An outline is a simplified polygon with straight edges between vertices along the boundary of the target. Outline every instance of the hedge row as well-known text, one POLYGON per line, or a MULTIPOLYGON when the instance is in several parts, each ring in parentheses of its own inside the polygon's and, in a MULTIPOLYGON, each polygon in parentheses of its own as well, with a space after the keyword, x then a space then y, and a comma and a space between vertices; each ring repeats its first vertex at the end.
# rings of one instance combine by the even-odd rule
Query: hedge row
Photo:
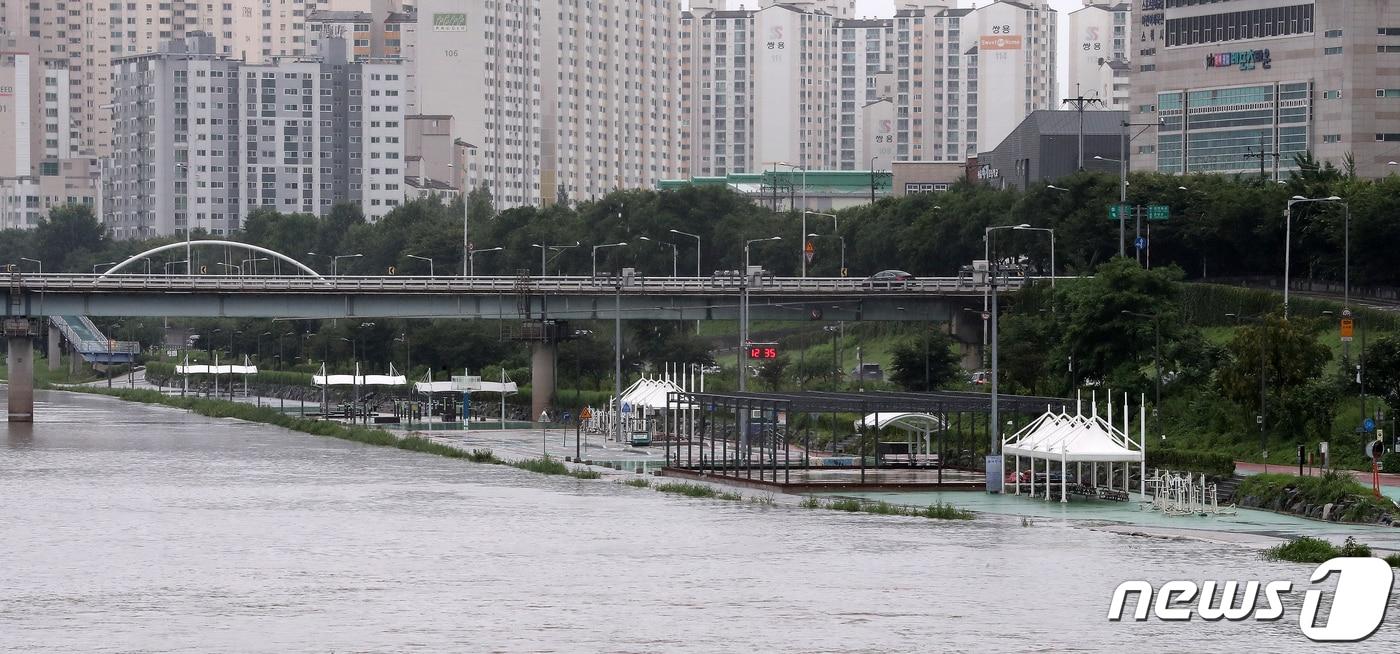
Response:
POLYGON ((1166 449, 1152 449, 1147 450, 1146 464, 1150 467, 1163 468, 1177 471, 1194 472, 1221 477, 1231 477, 1235 471, 1235 463, 1233 457, 1228 454, 1202 451, 1166 449))

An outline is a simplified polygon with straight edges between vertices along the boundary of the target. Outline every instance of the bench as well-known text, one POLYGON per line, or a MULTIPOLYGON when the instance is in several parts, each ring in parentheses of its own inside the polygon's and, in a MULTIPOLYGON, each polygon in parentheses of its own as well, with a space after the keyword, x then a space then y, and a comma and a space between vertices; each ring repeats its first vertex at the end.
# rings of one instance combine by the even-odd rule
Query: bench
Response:
POLYGON ((1098 497, 1105 500, 1125 502, 1129 501, 1129 496, 1127 492, 1122 490, 1103 488, 1097 488, 1098 492, 1098 497))
POLYGON ((923 467, 936 468, 940 466, 940 458, 938 454, 884 454, 881 459, 883 464, 890 467, 923 467))

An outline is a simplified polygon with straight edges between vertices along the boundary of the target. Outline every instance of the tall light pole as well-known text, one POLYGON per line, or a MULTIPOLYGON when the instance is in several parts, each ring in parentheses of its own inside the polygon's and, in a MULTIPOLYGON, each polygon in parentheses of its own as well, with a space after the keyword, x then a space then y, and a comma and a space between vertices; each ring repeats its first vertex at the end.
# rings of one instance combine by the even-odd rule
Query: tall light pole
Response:
POLYGON ((38 274, 42 274, 43 271, 42 262, 41 260, 24 257, 20 257, 20 261, 26 261, 36 263, 38 266, 38 274))
MULTIPOLYGON (((672 233, 693 238, 696 240, 696 279, 698 280, 701 276, 701 237, 698 235, 674 229, 667 230, 672 233)), ((700 335, 700 320, 696 319, 696 334, 700 335)))
POLYGON ((1052 284, 1052 289, 1055 285, 1056 274, 1055 259, 1055 230, 1052 228, 1042 228, 1032 227, 1028 225, 1019 225, 1015 227, 1015 231, 1034 231, 1047 232, 1050 237, 1051 252, 1050 261, 1050 273, 1052 284))
POLYGON ((741 279, 740 330, 738 365, 739 379, 738 384, 740 392, 746 390, 747 369, 746 352, 748 340, 748 283, 750 279, 750 247, 752 243, 767 241, 778 241, 782 240, 781 236, 770 237, 746 240, 744 244, 744 257, 745 265, 741 279))
POLYGON ((547 276, 547 254, 551 249, 561 254, 564 250, 580 246, 581 242, 577 241, 573 245, 559 246, 551 246, 546 243, 540 243, 532 244, 531 247, 541 248, 541 277, 547 276))
POLYGON ((430 277, 435 277, 434 262, 432 258, 409 254, 407 254, 406 257, 418 260, 426 261, 430 268, 430 277))
MULTIPOLYGON (((1127 203, 1127 198, 1129 158, 1129 147, 1131 142, 1151 128, 1162 126, 1163 120, 1158 122, 1146 123, 1120 122, 1122 127, 1120 157, 1117 161, 1120 165, 1120 199, 1119 233, 1120 257, 1126 257, 1126 247, 1125 243, 1126 233, 1126 216, 1123 210, 1127 203), (1128 130, 1132 127, 1142 127, 1143 129, 1130 136, 1128 130)), ((1112 159, 1095 155, 1094 159, 1104 161, 1115 161, 1112 159)))
POLYGON ((805 212, 808 206, 807 197, 807 185, 806 180, 807 168, 802 165, 793 164, 785 162, 778 162, 778 165, 787 167, 791 170, 802 170, 802 193, 803 211, 805 212))
POLYGON ((93 269, 93 274, 96 274, 98 269, 105 266, 108 267, 117 265, 117 262, 105 262, 103 263, 96 264, 92 267, 93 269))
MULTIPOLYGON (((984 292, 982 347, 985 353, 989 343, 988 334, 988 312, 991 312, 991 319, 995 322, 995 296, 994 281, 997 269, 992 264, 990 244, 991 233, 1000 230, 1017 229, 1030 226, 1028 224, 1018 225, 988 226, 984 231, 984 259, 986 263, 989 284, 984 292)), ((992 341, 993 358, 992 365, 994 370, 996 365, 995 357, 996 343, 992 341)))
POLYGON ((871 204, 873 205, 876 201, 876 180, 875 161, 880 157, 876 156, 872 156, 870 165, 871 185, 871 204))
POLYGON ((338 260, 342 258, 358 258, 363 257, 363 254, 357 253, 356 254, 346 255, 337 255, 332 258, 333 267, 332 268, 332 277, 338 277, 338 260))
POLYGON ((238 270, 237 275, 240 276, 242 275, 242 268, 233 264, 222 262, 215 262, 216 265, 224 267, 228 269, 238 270))
POLYGON ((596 259, 598 251, 602 249, 620 247, 624 247, 629 244, 626 242, 619 242, 617 243, 598 245, 592 247, 592 275, 595 279, 597 276, 597 263, 596 259))
POLYGON ((257 257, 255 258, 248 258, 241 261, 239 265, 240 274, 243 274, 243 266, 251 261, 253 265, 250 267, 252 275, 256 276, 256 263, 260 261, 267 261, 270 259, 266 257, 257 257))
POLYGON ((474 277, 474 255, 479 252, 481 253, 501 251, 505 248, 502 247, 492 247, 494 248, 482 249, 472 249, 468 250, 469 276, 474 277))
MULTIPOLYGON (((802 213, 802 224, 801 233, 805 235, 808 234, 807 221, 806 221, 808 214, 829 217, 833 219, 833 228, 835 232, 837 228, 837 216, 832 214, 808 211, 805 207, 805 197, 804 200, 804 209, 802 213)), ((806 239, 804 238, 800 244, 799 249, 801 268, 801 277, 805 278, 807 275, 806 239)), ((804 190, 805 188, 805 169, 804 171, 804 190)))
POLYGON ((1154 328, 1154 366, 1156 378, 1155 388, 1154 413, 1155 432, 1162 437, 1161 424, 1161 396, 1162 366, 1160 360, 1160 313, 1150 314, 1140 313, 1122 309, 1121 314, 1152 320, 1154 328))
MULTIPOLYGON (((1289 293, 1291 265, 1291 220, 1293 207, 1298 204, 1321 202, 1341 202, 1345 204, 1339 196, 1332 196, 1325 198, 1306 198, 1302 196, 1295 196, 1288 201, 1285 213, 1286 223, 1285 248, 1285 264, 1283 286, 1283 297, 1284 319, 1289 317, 1289 293)), ((1345 267, 1349 268, 1349 206, 1348 208, 1347 263, 1345 267)), ((1349 303, 1349 287, 1347 293, 1347 300, 1349 303)), ((1347 281, 1349 286, 1349 275, 1347 281)))
POLYGON ((662 241, 658 241, 645 236, 640 236, 638 239, 655 243, 659 245, 668 246, 672 249, 673 257, 673 271, 672 276, 673 278, 678 277, 678 246, 673 243, 662 241))
MULTIPOLYGON (((192 262, 192 247, 191 240, 192 226, 188 216, 189 216, 188 210, 186 213, 186 224, 185 226, 186 262, 192 262)), ((175 168, 183 170, 184 174, 188 174, 189 168, 187 164, 181 163, 176 163, 175 168)), ((187 276, 192 275, 192 264, 187 264, 187 276)), ((188 194, 188 188, 185 193, 188 194)))

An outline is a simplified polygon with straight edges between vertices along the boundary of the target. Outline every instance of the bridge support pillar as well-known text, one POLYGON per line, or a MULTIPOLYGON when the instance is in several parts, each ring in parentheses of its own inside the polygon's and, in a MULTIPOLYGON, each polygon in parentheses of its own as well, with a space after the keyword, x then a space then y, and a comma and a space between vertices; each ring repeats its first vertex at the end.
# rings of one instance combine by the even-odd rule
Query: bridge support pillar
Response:
POLYGON ((3 333, 8 345, 8 352, 6 361, 9 373, 8 386, 8 422, 33 422, 33 388, 34 374, 33 329, 29 320, 25 318, 5 318, 3 325, 3 333))
POLYGON ((535 421, 552 404, 555 384, 557 344, 550 341, 535 341, 532 346, 532 370, 531 381, 532 391, 530 420, 535 421))
POLYGON ((61 351, 62 337, 59 329, 51 324, 48 327, 47 358, 47 366, 49 371, 55 371, 59 369, 61 365, 61 351))
POLYGON ((985 358, 981 340, 983 332, 983 321, 980 311, 954 311, 952 318, 953 323, 952 332, 954 339, 959 345, 959 351, 962 368, 978 371, 988 368, 985 358))

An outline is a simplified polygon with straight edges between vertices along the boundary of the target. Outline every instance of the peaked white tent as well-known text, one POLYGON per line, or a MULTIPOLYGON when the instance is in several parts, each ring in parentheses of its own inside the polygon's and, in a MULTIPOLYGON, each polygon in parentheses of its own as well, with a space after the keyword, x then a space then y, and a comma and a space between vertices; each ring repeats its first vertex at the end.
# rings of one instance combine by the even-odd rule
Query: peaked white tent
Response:
MULTIPOLYGON (((1093 463, 1093 480, 1097 484, 1099 463, 1108 465, 1108 490, 1113 490, 1113 472, 1117 463, 1123 463, 1124 492, 1127 490, 1128 464, 1138 461, 1142 480, 1140 491, 1145 497, 1145 449, 1146 423, 1145 400, 1140 404, 1139 437, 1135 440, 1128 434, 1130 413, 1126 393, 1123 400, 1123 425, 1121 430, 1112 425, 1112 405, 1110 400, 1108 420, 1098 415, 1096 401, 1091 400, 1090 415, 1081 414, 1078 401, 1073 415, 1066 411, 1054 412, 1048 407, 1044 414, 1015 433, 1005 438, 1002 443, 1003 467, 1001 473, 1005 479, 1005 457, 1014 457, 1017 474, 1014 484, 1016 494, 1020 494, 1020 459, 1025 456, 1031 460, 1031 495, 1035 494, 1035 461, 1044 460, 1047 486, 1052 462, 1058 462, 1061 468, 1060 501, 1067 502, 1067 472, 1070 461, 1076 463, 1077 479, 1082 485, 1082 463, 1093 463)), ((1046 488, 1047 501, 1052 489, 1046 488)))
POLYGON ((405 376, 397 373, 391 362, 388 375, 364 375, 359 373, 358 364, 356 364, 356 375, 327 375, 323 364, 321 374, 313 375, 313 384, 317 386, 392 386, 407 385, 407 380, 405 376))

